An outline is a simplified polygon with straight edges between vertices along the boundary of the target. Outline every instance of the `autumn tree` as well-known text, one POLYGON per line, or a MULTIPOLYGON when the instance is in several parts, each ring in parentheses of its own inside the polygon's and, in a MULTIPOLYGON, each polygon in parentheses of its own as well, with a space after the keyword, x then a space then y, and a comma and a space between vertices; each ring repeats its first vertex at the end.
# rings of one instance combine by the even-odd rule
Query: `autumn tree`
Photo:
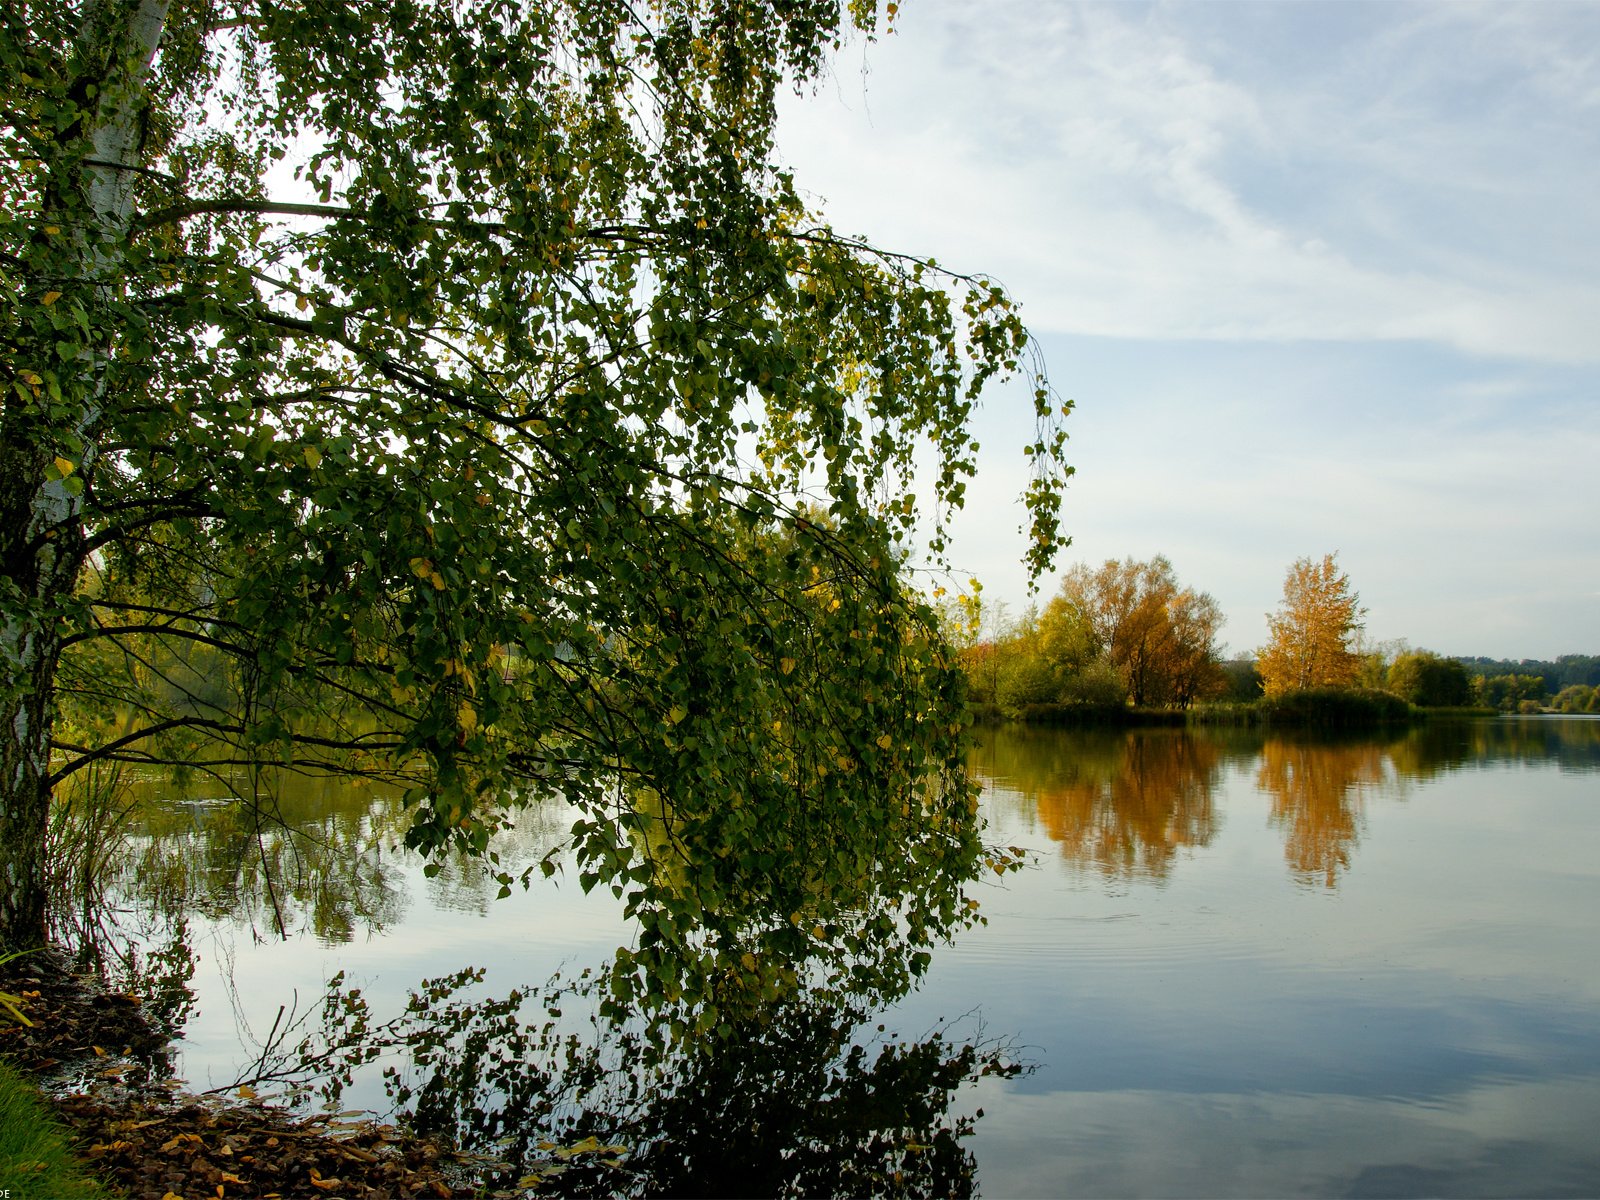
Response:
POLYGON ((879 24, 871 1, 661 0, 637 7, 598 0, 392 0, 330 5, 237 0, 15 0, 0 17, 0 333, 5 349, 0 514, 0 943, 36 940, 43 920, 42 848, 50 791, 93 763, 382 774, 407 788, 412 849, 485 853, 504 816, 536 795, 563 795, 581 810, 572 834, 584 886, 611 885, 643 929, 610 995, 649 1003, 640 974, 677 954, 757 1003, 779 986, 783 955, 828 955, 836 978, 872 976, 872 940, 898 928, 923 941, 960 920, 978 845, 959 732, 963 684, 934 616, 900 574, 905 546, 919 536, 936 556, 974 458, 967 416, 987 380, 1029 371, 1038 430, 1029 446, 1032 567, 1044 569, 1057 543, 1062 408, 1032 365, 1026 333, 999 287, 837 235, 816 219, 773 154, 774 99, 785 82, 813 80, 841 36, 879 24))
POLYGON ((1161 555, 1147 562, 1108 560, 1096 569, 1079 563, 1064 575, 1059 592, 1041 617, 1041 638, 1067 673, 1080 671, 1096 660, 1105 660, 1120 677, 1127 697, 1134 705, 1175 705, 1182 707, 1222 689, 1216 641, 1223 619, 1220 607, 1211 596, 1179 585, 1170 561, 1161 555))
POLYGON ((1283 600, 1276 614, 1268 614, 1269 641, 1258 653, 1257 663, 1267 697, 1307 688, 1348 686, 1356 679, 1362 660, 1352 647, 1365 613, 1347 575, 1338 569, 1334 554, 1328 554, 1318 562, 1308 558, 1298 559, 1290 568, 1285 579, 1283 600))

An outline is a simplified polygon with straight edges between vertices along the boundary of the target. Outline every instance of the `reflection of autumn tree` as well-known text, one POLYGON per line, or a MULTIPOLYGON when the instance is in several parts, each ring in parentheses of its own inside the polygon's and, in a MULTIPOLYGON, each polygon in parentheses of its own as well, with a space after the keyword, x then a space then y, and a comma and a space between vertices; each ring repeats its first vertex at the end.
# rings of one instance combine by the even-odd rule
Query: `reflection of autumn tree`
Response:
POLYGON ((1347 868, 1362 825, 1366 789, 1383 783, 1388 756, 1383 745, 1370 742, 1342 745, 1293 743, 1270 739, 1262 749, 1256 785, 1272 798, 1271 822, 1287 830, 1286 857, 1296 875, 1309 884, 1319 877, 1328 889, 1337 885, 1339 873, 1347 868))
POLYGON ((183 800, 168 799, 154 779, 137 780, 129 789, 137 802, 125 843, 103 883, 120 907, 195 914, 283 937, 303 927, 326 944, 347 942, 361 929, 381 928, 399 915, 406 899, 387 852, 404 834, 402 804, 381 786, 263 771, 255 778, 196 780, 183 800))
POLYGON ((972 758, 975 772, 1020 793, 1067 860, 1110 876, 1165 878, 1179 847, 1207 845, 1218 828, 1213 796, 1225 743, 1169 729, 1065 733, 1044 730, 1031 737, 1024 731, 993 731, 972 758))

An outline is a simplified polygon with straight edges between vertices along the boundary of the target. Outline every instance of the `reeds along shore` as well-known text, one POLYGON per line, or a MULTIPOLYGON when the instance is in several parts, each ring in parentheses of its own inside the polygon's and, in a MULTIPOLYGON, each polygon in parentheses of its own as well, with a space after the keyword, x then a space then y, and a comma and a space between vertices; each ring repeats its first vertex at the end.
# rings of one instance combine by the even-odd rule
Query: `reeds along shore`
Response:
POLYGON ((1408 724, 1437 717, 1493 716, 1496 710, 1485 708, 1426 709, 1414 706, 1392 693, 1368 689, 1318 688, 1245 702, 1222 702, 1197 705, 1185 710, 1137 708, 1121 705, 1061 704, 1040 703, 1025 706, 1011 716, 992 703, 972 705, 971 715, 975 724, 992 725, 1014 720, 1029 724, 1069 727, 1098 726, 1181 726, 1194 725, 1251 727, 1357 729, 1408 724))

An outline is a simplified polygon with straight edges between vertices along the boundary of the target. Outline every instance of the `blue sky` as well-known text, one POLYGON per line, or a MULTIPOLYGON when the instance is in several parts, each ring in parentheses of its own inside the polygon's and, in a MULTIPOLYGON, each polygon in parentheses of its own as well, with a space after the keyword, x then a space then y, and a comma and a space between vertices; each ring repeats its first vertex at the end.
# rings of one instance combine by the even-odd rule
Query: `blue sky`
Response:
MULTIPOLYGON (((1222 639, 1236 652, 1259 645, 1291 560, 1336 551, 1368 610, 1367 635, 1447 652, 1522 658, 1600 652, 1600 144, 1600 4, 1070 4, 1044 0, 908 0, 893 35, 845 48, 820 90, 785 105, 779 153, 836 229, 1001 280, 1021 303, 1060 392, 1075 401, 1066 525, 1075 540, 1058 564, 1166 553, 1184 582, 1214 594, 1229 617, 1222 639)), ((1024 604, 1019 463, 1032 429, 1022 394, 999 389, 980 414, 981 472, 957 528, 953 564, 1017 608, 1024 604)))

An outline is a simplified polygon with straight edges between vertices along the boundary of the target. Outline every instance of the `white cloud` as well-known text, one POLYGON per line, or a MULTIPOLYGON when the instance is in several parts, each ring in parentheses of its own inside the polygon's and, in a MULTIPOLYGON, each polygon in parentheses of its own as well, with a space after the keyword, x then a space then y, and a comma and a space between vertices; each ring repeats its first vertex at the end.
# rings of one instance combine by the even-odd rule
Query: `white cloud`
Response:
MULTIPOLYGON (((1450 652, 1533 657, 1595 648, 1600 616, 1590 597, 1600 569, 1600 534, 1570 488, 1600 456, 1600 122, 1596 122, 1600 5, 1072 5, 1036 0, 917 0, 897 33, 846 59, 818 97, 789 107, 779 148, 840 229, 965 270, 988 270, 1018 297, 1064 392, 1078 401, 1068 458, 1078 466, 1063 518, 1075 540, 1063 562, 1167 553, 1185 580, 1216 595, 1231 618, 1224 636, 1237 649, 1258 643, 1292 558, 1337 549, 1372 610, 1369 632, 1450 652)), ((953 543, 953 562, 1015 606, 1024 601, 1018 450, 1031 436, 1024 397, 998 391, 978 418, 984 453, 953 543)))
MULTIPOLYGON (((1283 340, 1418 339, 1479 353, 1557 362, 1600 363, 1600 290, 1591 273, 1563 266, 1600 242, 1600 220, 1590 202, 1600 175, 1589 163, 1587 92, 1557 109, 1544 83, 1540 149, 1526 145, 1528 129, 1495 113, 1502 92, 1527 90, 1519 76, 1489 93, 1458 49, 1490 40, 1464 17, 1417 10, 1414 20, 1377 21, 1358 47, 1332 57, 1317 76, 1221 75, 1214 41, 1181 29, 1163 9, 991 2, 979 7, 925 1, 909 9, 900 32, 867 48, 864 72, 841 67, 833 88, 786 113, 781 148, 844 228, 966 268, 991 270, 1021 298, 1030 321, 1042 330, 1120 337, 1283 340), (1441 105, 1471 84, 1481 109, 1447 113, 1441 105), (1561 241, 1584 246, 1562 258, 1548 250, 1561 241), (1353 75, 1366 52, 1379 60, 1353 75)), ((1492 20, 1516 27, 1515 55, 1498 46, 1495 69, 1532 71, 1532 47, 1553 46, 1559 31, 1491 11, 1492 20)), ((1247 42, 1263 9, 1229 6, 1229 36, 1247 42)), ((1235 53, 1228 62, 1258 70, 1263 62, 1235 53)))

